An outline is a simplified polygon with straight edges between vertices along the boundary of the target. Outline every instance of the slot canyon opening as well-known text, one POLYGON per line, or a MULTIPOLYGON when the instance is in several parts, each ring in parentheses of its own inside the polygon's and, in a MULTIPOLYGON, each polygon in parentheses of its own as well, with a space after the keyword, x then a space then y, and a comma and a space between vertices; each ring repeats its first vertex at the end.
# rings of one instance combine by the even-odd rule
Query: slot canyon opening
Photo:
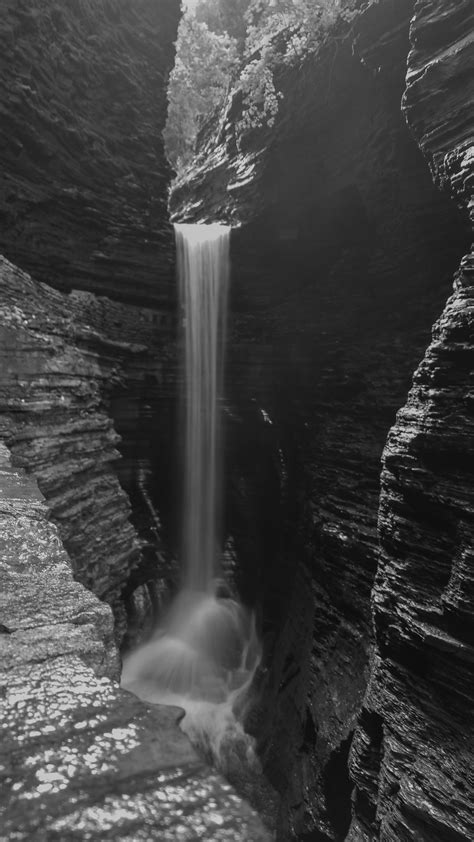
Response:
MULTIPOLYGON (((241 223, 232 233, 228 358, 225 397, 224 555, 227 574, 245 603, 256 609, 263 645, 262 663, 254 681, 259 695, 245 723, 255 737, 264 772, 281 801, 277 824, 282 837, 343 839, 352 791, 345 767, 350 740, 366 690, 373 639, 369 600, 379 555, 376 534, 381 454, 390 428, 410 386, 411 377, 429 341, 431 328, 450 292, 453 273, 468 243, 467 221, 448 196, 438 190, 400 112, 408 39, 408 20, 397 36, 398 64, 386 60, 377 73, 362 63, 349 44, 340 46, 330 71, 335 114, 324 96, 310 106, 309 86, 285 104, 295 124, 269 149, 261 177, 266 199, 255 208, 245 194, 229 201, 228 215, 238 212, 241 223), (342 807, 335 793, 339 771, 342 807)), ((176 560, 179 543, 177 406, 179 378, 174 357, 165 384, 151 412, 141 408, 147 432, 130 448, 119 412, 113 417, 130 464, 146 465, 147 491, 160 520, 160 549, 169 563, 162 588, 176 587, 176 560)), ((188 171, 188 186, 178 183, 170 200, 173 213, 190 220, 186 197, 204 196, 198 213, 206 212, 212 167, 204 176, 188 171)), ((150 521, 150 506, 138 495, 135 517, 150 521)), ((141 584, 150 585, 153 564, 140 570, 141 584)), ((138 486, 136 470, 129 481, 138 486)), ((208 220, 214 221, 212 200, 208 220)))
MULTIPOLYGON (((217 54, 228 69, 206 114, 194 114, 192 138, 171 160, 180 166, 175 181, 161 140, 179 15, 178 3, 138 0, 143 19, 124 1, 82 5, 35 16, 22 4, 6 11, 8 47, 2 73, 17 73, 7 106, 5 190, 0 189, 1 342, 9 361, 0 388, 2 439, 10 451, 20 493, 4 508, 17 513, 20 532, 27 510, 53 560, 46 563, 29 538, 26 597, 49 575, 27 675, 46 670, 45 686, 63 689, 54 670, 64 657, 71 686, 85 687, 84 669, 112 686, 119 670, 116 643, 125 657, 151 642, 179 588, 182 575, 183 313, 178 299, 172 225, 231 228, 225 380, 221 398, 223 479, 218 497, 221 511, 219 579, 206 573, 205 601, 179 600, 163 640, 188 624, 185 642, 194 644, 203 630, 192 621, 201 606, 206 618, 205 646, 215 652, 222 638, 234 656, 221 659, 217 677, 203 670, 218 696, 224 681, 232 717, 224 772, 279 840, 355 841, 406 832, 435 837, 454 833, 449 787, 442 794, 444 815, 429 810, 437 779, 431 770, 414 789, 411 769, 421 772, 438 765, 430 756, 420 771, 417 745, 435 746, 439 718, 444 752, 458 733, 465 697, 464 647, 468 645, 470 500, 458 504, 457 474, 472 468, 472 457, 435 426, 450 423, 448 395, 438 418, 436 400, 470 372, 470 322, 457 314, 447 343, 438 340, 455 271, 470 245, 466 214, 446 189, 466 190, 468 163, 419 141, 428 96, 414 95, 425 51, 437 50, 446 20, 425 22, 440 4, 411 0, 345 3, 342 15, 321 15, 320 38, 296 64, 283 60, 279 32, 272 43, 276 52, 246 52, 239 26, 231 35, 203 9, 200 21, 213 45, 206 56, 207 71, 217 54), (45 70, 27 79, 14 69, 22 66, 25 44, 68 42, 61 56, 31 52, 45 70), (414 374, 426 352, 408 401, 435 393, 433 430, 423 410, 411 429, 404 409, 414 374), (393 424, 408 453, 392 452, 392 432, 384 465, 392 472, 392 501, 381 490, 381 460, 393 424), (90 81, 50 96, 59 66, 69 67, 68 78, 76 79, 76 55, 90 81), (254 68, 264 71, 263 121, 258 103, 246 96, 254 68), (410 556, 434 559, 428 584, 418 569, 404 577, 410 556), (111 606, 115 623, 114 643, 110 611, 77 583, 111 606), (386 523, 404 522, 392 541, 386 523), (446 352, 446 367, 434 365, 436 354, 446 352), (45 132, 45 102, 52 114, 45 132)), ((113 799, 148 788, 132 822, 145 821, 161 721, 158 706, 142 705, 131 693, 108 698, 90 733, 130 718, 132 760, 113 799)), ((429 93, 451 95, 463 76, 463 40, 445 82, 443 62, 450 60, 450 50, 434 58, 429 93)), ((211 735, 217 710, 199 709, 188 733, 207 761, 216 762, 211 735)), ((55 786, 69 788, 60 770, 31 799, 32 829, 55 786)), ((430 133, 431 144, 469 122, 455 117, 460 99, 446 112, 446 125, 430 133)), ((35 627, 29 614, 22 626, 1 627, 11 651, 21 634, 29 641, 35 627)), ((467 3, 449 11, 451 46, 465 25, 467 3)), ((196 500, 205 501, 208 485, 194 480, 196 500)), ((228 13, 264 3, 221 4, 228 13)), ((15 835, 23 810, 15 808, 11 826, 15 835)), ((194 768, 186 740, 178 749, 194 768)), ((57 738, 44 730, 46 752, 57 738)))

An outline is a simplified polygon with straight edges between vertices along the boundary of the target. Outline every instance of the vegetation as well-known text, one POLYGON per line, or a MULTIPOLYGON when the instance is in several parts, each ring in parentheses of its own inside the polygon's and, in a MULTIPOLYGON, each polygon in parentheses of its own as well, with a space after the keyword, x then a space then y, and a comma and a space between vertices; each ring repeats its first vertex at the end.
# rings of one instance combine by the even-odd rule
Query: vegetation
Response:
POLYGON ((188 163, 194 150, 195 140, 202 120, 224 101, 238 65, 237 47, 235 39, 226 33, 219 34, 211 30, 206 23, 198 20, 191 14, 186 14, 181 21, 177 43, 175 66, 170 76, 168 121, 164 132, 165 145, 170 162, 179 171, 188 163))
POLYGON ((339 16, 349 14, 355 0, 196 0, 195 6, 184 14, 179 30, 176 63, 170 77, 169 96, 170 102, 165 141, 168 157, 178 173, 189 163, 193 156, 197 134, 204 121, 217 109, 222 107, 229 93, 234 89, 242 92, 242 117, 238 126, 241 132, 265 125, 272 125, 278 112, 281 93, 275 88, 274 69, 283 64, 296 65, 317 49, 325 32, 339 16))

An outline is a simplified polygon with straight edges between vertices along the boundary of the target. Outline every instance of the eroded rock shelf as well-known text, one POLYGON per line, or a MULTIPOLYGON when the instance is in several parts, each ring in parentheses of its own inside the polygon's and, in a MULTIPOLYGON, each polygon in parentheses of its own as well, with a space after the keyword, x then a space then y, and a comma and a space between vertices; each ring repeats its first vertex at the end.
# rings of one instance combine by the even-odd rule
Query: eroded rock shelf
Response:
POLYGON ((469 839, 472 790, 462 788, 462 771, 471 752, 471 716, 472 652, 466 645, 472 622, 471 574, 467 572, 470 538, 471 461, 470 382, 472 339, 469 256, 463 259, 451 298, 385 449, 380 505, 380 461, 387 435, 430 338, 430 330, 452 289, 452 279, 471 237, 467 216, 456 209, 470 204, 472 187, 472 10, 469 3, 411 2, 369 4, 358 18, 329 38, 301 72, 282 71, 283 98, 275 129, 237 138, 238 96, 232 101, 215 137, 208 132, 195 160, 170 197, 175 218, 200 221, 218 216, 240 226, 234 236, 234 310, 231 353, 233 399, 239 410, 255 401, 270 416, 286 469, 286 501, 279 501, 277 561, 254 554, 266 616, 268 680, 263 686, 261 749, 269 777, 282 797, 281 838, 354 839, 469 839))
MULTIPOLYGON (((381 0, 360 4, 360 15, 337 26, 298 74, 285 67, 279 79, 284 95, 275 127, 237 137, 238 97, 230 101, 216 134, 207 126, 195 161, 170 197, 172 217, 190 221, 226 221, 235 224, 226 416, 226 535, 240 587, 259 609, 265 653, 257 683, 261 699, 248 718, 268 778, 280 799, 276 838, 328 842, 469 842, 474 836, 472 685, 474 657, 473 484, 474 257, 470 247, 473 220, 472 73, 474 14, 471 0, 381 0)), ((173 576, 176 433, 176 321, 173 244, 166 202, 171 174, 160 141, 179 10, 174 0, 78 0, 77 4, 17 0, 0 17, 0 108, 0 355, 0 496, 3 808, 7 839, 208 839, 253 842, 269 838, 258 817, 220 777, 203 765, 176 724, 179 712, 144 705, 117 686, 120 664, 116 643, 124 638, 130 604, 141 623, 150 607, 149 567, 166 588, 173 576)))
POLYGON ((35 481, 13 466, 7 448, 0 444, 0 571, 2 586, 0 598, 2 667, 0 671, 2 764, 2 836, 7 839, 25 840, 175 840, 184 839, 234 840, 264 842, 269 838, 259 819, 222 778, 205 767, 178 726, 180 709, 145 705, 134 696, 118 688, 120 662, 113 635, 113 619, 110 609, 72 577, 71 565, 56 528, 47 518, 48 510, 35 481))

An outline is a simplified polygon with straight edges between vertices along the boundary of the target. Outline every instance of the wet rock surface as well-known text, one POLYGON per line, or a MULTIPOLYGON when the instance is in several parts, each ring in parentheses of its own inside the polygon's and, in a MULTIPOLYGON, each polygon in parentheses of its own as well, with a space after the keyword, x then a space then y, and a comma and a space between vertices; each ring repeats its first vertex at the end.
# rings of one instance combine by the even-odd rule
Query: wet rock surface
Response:
MULTIPOLYGON (((355 815, 350 840, 379 839, 468 840, 474 836, 474 785, 471 765, 474 749, 474 647, 474 594, 472 561, 473 475, 472 471, 474 332, 473 252, 464 256, 454 281, 454 291, 433 330, 432 341, 416 371, 406 405, 400 410, 384 451, 379 519, 381 552, 372 599, 377 643, 368 691, 352 750, 351 767, 356 784, 355 815)), ((473 151, 472 92, 473 9, 469 3, 418 2, 411 28, 411 43, 404 105, 407 121, 428 158, 437 184, 450 188, 454 201, 472 208, 473 151)))
MULTIPOLYGON (((240 440, 259 441, 260 465, 264 444, 269 455, 267 476, 262 476, 244 459, 234 458, 228 527, 262 602, 267 672, 261 678, 262 707, 255 726, 267 773, 282 798, 279 826, 281 838, 345 839, 351 823, 351 782, 348 758, 373 663, 371 592, 379 559, 377 528, 380 461, 387 433, 405 399, 413 373, 429 341, 430 329, 449 293, 453 273, 469 240, 468 227, 452 201, 434 188, 427 164, 409 133, 399 106, 405 89, 410 24, 414 3, 374 2, 346 28, 343 24, 322 44, 317 55, 296 71, 282 70, 280 82, 284 93, 275 130, 237 138, 235 129, 238 101, 234 99, 216 137, 206 137, 197 161, 171 196, 175 217, 191 220, 223 219, 239 226, 233 234, 232 322, 229 367, 230 399, 240 419, 240 440), (260 534, 252 523, 252 509, 259 512, 260 534), (263 409, 259 435, 256 418, 263 409)), ((374 735, 367 762, 377 763, 382 719, 370 717, 367 726, 374 735)), ((424 92, 437 91, 445 71, 438 68, 437 81, 424 92)), ((459 124, 448 108, 445 127, 459 124)), ((418 115, 430 141, 432 126, 418 115)), ((435 113, 446 113, 438 99, 435 113)))
POLYGON ((35 481, 18 468, 12 467, 10 454, 5 445, 0 444, 0 460, 1 562, 2 568, 1 621, 6 630, 0 637, 3 667, 7 670, 15 669, 20 676, 22 668, 64 655, 81 655, 87 665, 101 675, 118 678, 119 662, 113 639, 113 624, 110 609, 73 579, 69 560, 60 540, 56 527, 47 520, 48 509, 35 481))
POLYGON ((132 571, 143 559, 143 540, 147 527, 146 502, 137 490, 142 472, 152 473, 151 454, 163 438, 158 424, 152 425, 160 407, 166 408, 166 369, 173 326, 167 312, 128 307, 87 293, 63 294, 37 282, 7 261, 0 259, 0 347, 5 362, 0 379, 0 435, 11 449, 16 462, 36 478, 72 561, 76 578, 116 608, 119 636, 123 625, 121 595, 132 571), (135 493, 133 510, 129 502, 135 493), (123 459, 117 448, 123 447, 123 459))
POLYGON ((264 842, 270 837, 254 813, 221 777, 204 766, 177 725, 179 709, 142 704, 136 697, 121 690, 113 680, 118 675, 119 661, 113 638, 113 622, 110 610, 74 579, 56 527, 47 520, 47 508, 34 480, 12 466, 7 447, 0 445, 0 567, 2 586, 0 598, 1 634, 0 706, 2 838, 11 840, 138 840, 252 840, 264 842))
POLYGON ((154 466, 161 449, 169 412, 165 403, 164 347, 174 326, 174 236, 167 215, 167 187, 172 174, 164 155, 162 135, 167 111, 167 78, 172 65, 180 7, 177 0, 100 0, 96 2, 20 2, 2 9, 0 71, 0 253, 0 323, 2 356, 6 361, 0 379, 0 436, 9 444, 18 463, 37 478, 71 558, 77 578, 114 606, 119 639, 125 632, 124 586, 132 590, 125 598, 140 623, 145 608, 153 609, 147 589, 147 559, 164 567, 154 549, 160 544, 159 527, 148 502, 154 466), (129 308, 85 290, 135 302, 129 308), (139 605, 133 607, 133 588, 146 588, 139 605), (57 295, 50 286, 74 293, 68 297, 57 295), (153 311, 135 306, 142 301, 154 307, 153 311), (130 570, 140 571, 130 585, 130 570))
POLYGON ((179 0, 104 0, 61 3, 57 0, 19 0, 3 5, 0 26, 0 165, 0 252, 34 277, 64 289, 81 288, 142 303, 161 303, 173 294, 173 239, 167 213, 167 189, 171 173, 164 154, 162 135, 167 111, 167 77, 174 60, 174 47, 180 10, 179 0))
MULTIPOLYGON (((472 633, 473 627, 471 409, 474 307, 472 253, 463 259, 448 303, 429 343, 429 328, 442 310, 469 235, 455 204, 472 209, 471 99, 472 5, 468 0, 381 0, 325 41, 315 59, 281 79, 286 94, 275 131, 247 137, 237 148, 234 101, 228 118, 171 199, 174 212, 191 221, 225 219, 243 226, 232 235, 234 266, 228 408, 230 484, 227 493, 229 553, 241 561, 240 584, 260 605, 266 657, 257 678, 262 705, 249 716, 269 777, 281 797, 280 838, 464 842, 472 838, 472 633), (377 537, 381 454, 387 433, 423 354, 406 406, 398 415, 385 450, 377 537)), ((175 375, 166 345, 170 330, 172 242, 164 208, 168 173, 161 150, 165 77, 177 20, 176 4, 109 2, 11 4, 0 22, 5 49, 0 58, 2 163, 0 243, 7 257, 59 289, 83 288, 130 301, 129 307, 82 292, 64 295, 36 282, 5 259, 0 264, 1 318, 0 436, 11 447, 15 468, 1 451, 0 488, 4 588, 0 631, 7 709, 3 721, 7 833, 14 839, 265 839, 259 822, 220 779, 203 768, 175 726, 177 713, 147 708, 113 684, 118 666, 110 611, 71 577, 71 572, 115 606, 123 630, 122 590, 133 569, 139 589, 131 598, 139 614, 150 601, 140 535, 160 531, 149 505, 152 465, 168 470, 172 448, 151 445, 156 417, 163 417, 160 443, 169 429, 161 397, 174 394, 175 375)))
MULTIPOLYGON (((266 840, 269 836, 256 815, 222 778, 202 763, 177 725, 180 710, 146 705, 116 685, 120 667, 115 641, 125 632, 124 587, 137 615, 149 613, 151 597, 147 590, 146 535, 157 549, 160 523, 149 488, 157 461, 165 462, 162 433, 170 378, 174 384, 174 351, 166 348, 174 328, 173 238, 165 203, 170 171, 164 157, 161 133, 165 120, 167 75, 172 63, 180 4, 174 0, 114 0, 19 3, 2 8, 0 71, 1 116, 0 243, 0 337, 0 507, 1 593, 0 598, 2 839, 49 840, 266 840)), ((166 575, 153 556, 153 576, 166 575)))

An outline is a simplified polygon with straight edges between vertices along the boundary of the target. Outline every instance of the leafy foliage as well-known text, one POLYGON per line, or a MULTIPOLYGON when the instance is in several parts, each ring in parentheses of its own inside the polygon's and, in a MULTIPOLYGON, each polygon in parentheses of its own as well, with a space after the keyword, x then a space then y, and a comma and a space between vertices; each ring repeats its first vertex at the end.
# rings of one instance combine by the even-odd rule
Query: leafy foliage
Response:
POLYGON ((335 21, 340 14, 351 4, 346 0, 253 0, 246 13, 247 25, 246 50, 248 54, 261 50, 273 41, 278 34, 286 33, 286 45, 281 58, 287 62, 293 62, 301 59, 317 47, 321 40, 322 32, 335 21))
POLYGON ((178 171, 186 165, 192 157, 197 134, 203 119, 224 101, 238 66, 238 53, 236 40, 226 33, 218 34, 209 29, 206 23, 199 21, 190 13, 183 17, 180 25, 177 43, 175 67, 170 75, 168 120, 164 133, 165 146, 169 160, 178 171))
POLYGON ((243 110, 237 128, 240 133, 274 123, 282 95, 276 88, 274 70, 283 65, 296 66, 317 49, 329 27, 341 16, 350 16, 355 0, 197 0, 195 7, 184 15, 179 29, 176 63, 171 75, 169 91, 170 103, 165 139, 169 159, 179 172, 192 159, 197 135, 204 120, 224 103, 226 97, 232 89, 242 91, 243 110))
POLYGON ((240 54, 243 54, 245 46, 247 31, 247 25, 246 14, 249 8, 251 0, 200 0, 195 10, 195 15, 197 20, 206 24, 210 30, 220 35, 227 34, 236 40, 240 54))
POLYGON ((239 126, 242 131, 266 125, 273 125, 282 95, 276 89, 274 75, 275 68, 282 65, 295 66, 307 58, 320 44, 324 34, 339 17, 350 14, 351 0, 285 0, 253 0, 246 13, 247 29, 245 55, 247 59, 240 78, 243 95, 244 110, 239 126))

